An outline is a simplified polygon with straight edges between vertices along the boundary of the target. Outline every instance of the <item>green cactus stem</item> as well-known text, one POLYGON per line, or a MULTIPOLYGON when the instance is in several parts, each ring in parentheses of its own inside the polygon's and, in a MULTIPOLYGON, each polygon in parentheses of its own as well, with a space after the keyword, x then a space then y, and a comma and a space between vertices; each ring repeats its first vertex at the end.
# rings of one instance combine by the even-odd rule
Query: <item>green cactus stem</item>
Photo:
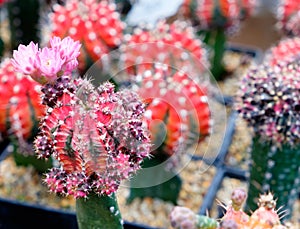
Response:
POLYGON ((79 229, 93 229, 95 228, 100 229, 123 229, 123 223, 116 199, 115 194, 109 196, 103 195, 99 196, 95 194, 90 194, 87 199, 83 198, 76 199, 76 213, 79 229))
POLYGON ((285 217, 282 218, 285 220, 290 218, 293 206, 297 198, 297 190, 299 185, 300 165, 300 147, 298 146, 292 148, 290 145, 285 144, 280 148, 278 148, 273 144, 269 142, 262 142, 257 135, 253 140, 252 150, 251 154, 252 160, 252 164, 250 172, 250 180, 247 203, 247 210, 254 211, 257 207, 257 197, 262 193, 270 191, 274 194, 274 199, 277 199, 277 204, 278 208, 282 206, 283 207, 280 211, 286 210, 285 217))
POLYGON ((39 25, 40 1, 38 0, 12 0, 7 3, 8 9, 9 23, 11 35, 10 41, 12 50, 17 48, 19 44, 27 44, 31 42, 29 41, 38 42, 39 40, 39 28, 38 23, 39 25))
POLYGON ((227 41, 225 32, 223 28, 217 28, 214 30, 210 30, 200 31, 199 34, 200 36, 204 36, 204 41, 210 48, 212 52, 211 59, 211 68, 210 70, 215 80, 219 81, 223 79, 224 79, 226 73, 225 68, 223 64, 223 58, 225 50, 226 42, 227 41))

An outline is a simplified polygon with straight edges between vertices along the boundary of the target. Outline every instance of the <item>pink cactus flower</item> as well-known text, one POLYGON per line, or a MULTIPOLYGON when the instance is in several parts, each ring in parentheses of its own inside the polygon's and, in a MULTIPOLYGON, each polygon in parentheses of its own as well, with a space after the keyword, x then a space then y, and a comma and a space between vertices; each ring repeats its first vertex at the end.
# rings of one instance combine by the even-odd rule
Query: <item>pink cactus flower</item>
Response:
POLYGON ((14 50, 13 53, 13 58, 12 63, 16 69, 17 70, 25 74, 30 75, 35 74, 38 70, 35 65, 37 53, 39 52, 38 44, 34 44, 33 42, 30 42, 30 44, 26 46, 21 44, 20 46, 19 44, 18 50, 14 50))
POLYGON ((48 82, 54 82, 54 81, 57 77, 57 76, 62 69, 63 64, 65 64, 65 59, 63 59, 58 51, 58 50, 46 47, 42 49, 41 50, 41 51, 37 53, 36 61, 36 65, 39 69, 41 73, 41 75, 43 75, 48 78, 47 79, 48 82))
POLYGON ((58 49, 59 52, 62 59, 65 59, 65 62, 68 63, 68 62, 76 60, 80 53, 79 51, 81 47, 81 43, 80 45, 79 41, 74 41, 71 37, 67 37, 61 40, 61 38, 57 37, 53 37, 50 41, 51 48, 58 49))
POLYGON ((23 45, 19 45, 18 50, 14 50, 13 55, 12 63, 16 69, 16 70, 28 75, 30 75, 33 79, 41 84, 53 83, 56 79, 62 75, 70 74, 73 70, 77 68, 78 64, 77 56, 79 56, 79 52, 81 45, 78 41, 75 41, 69 37, 62 40, 58 37, 54 37, 50 39, 50 47, 45 47, 41 49, 38 48, 38 44, 34 44, 32 41, 28 46, 23 45))

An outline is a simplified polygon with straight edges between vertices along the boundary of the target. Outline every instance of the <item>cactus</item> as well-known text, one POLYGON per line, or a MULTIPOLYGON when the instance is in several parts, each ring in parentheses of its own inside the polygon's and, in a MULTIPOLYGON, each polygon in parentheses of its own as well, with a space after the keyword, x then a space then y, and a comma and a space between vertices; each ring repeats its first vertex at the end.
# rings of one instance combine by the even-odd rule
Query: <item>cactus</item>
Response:
POLYGON ((30 142, 32 142, 38 131, 38 123, 44 112, 45 107, 41 103, 41 86, 23 74, 15 72, 13 65, 9 59, 6 59, 1 63, 0 70, 0 130, 2 138, 10 139, 14 146, 14 157, 17 165, 33 165, 37 171, 43 172, 51 166, 51 161, 45 162, 41 160, 37 160, 30 142))
MULTIPOLYGON (((152 153, 154 157, 144 161, 143 166, 145 168, 156 166, 168 159, 173 163, 177 163, 181 153, 194 143, 203 139, 208 133, 210 128, 209 123, 210 116, 206 96, 205 82, 201 82, 204 88, 200 88, 190 77, 194 78, 199 80, 199 74, 205 74, 208 61, 207 60, 206 50, 200 40, 195 39, 192 27, 186 23, 181 21, 176 21, 171 24, 161 21, 153 28, 145 26, 136 28, 132 34, 125 35, 124 43, 120 47, 120 57, 118 60, 121 67, 124 71, 127 80, 133 84, 133 89, 145 100, 148 105, 145 115, 145 119, 147 122, 152 134, 152 142, 154 145, 152 153), (181 118, 179 113, 180 109, 184 117, 185 113, 188 117, 181 118), (161 131, 165 125, 167 131, 161 131), (182 82, 186 82, 183 87, 182 82), (174 98, 179 99, 174 102, 174 98)), ((128 200, 129 202, 135 198, 149 196, 159 198, 176 203, 181 186, 181 179, 172 171, 168 171, 166 169, 156 170, 157 175, 156 186, 148 187, 142 184, 150 174, 147 173, 148 170, 143 170, 131 181, 132 187, 146 187, 144 188, 132 188, 128 200), (163 180, 159 179, 168 177, 171 179, 163 180)))
POLYGON ((291 38, 285 38, 281 40, 275 45, 267 50, 265 55, 264 62, 274 66, 281 63, 287 62, 291 62, 299 60, 300 56, 299 57, 300 45, 300 38, 298 37, 293 37, 291 38))
POLYGON ((253 129, 254 131, 253 145, 251 150, 252 164, 250 171, 250 184, 247 205, 250 210, 254 210, 255 204, 255 197, 262 192, 270 191, 275 192, 278 205, 283 207, 286 212, 285 220, 291 216, 293 204, 297 197, 297 190, 299 186, 300 164, 300 157, 299 142, 300 138, 299 111, 300 98, 299 89, 299 64, 295 62, 273 66, 266 64, 255 67, 248 72, 242 81, 240 89, 237 95, 237 100, 236 107, 238 111, 253 129))
POLYGON ((13 50, 17 48, 19 44, 27 44, 31 41, 38 42, 40 39, 40 32, 39 28, 40 16, 40 12, 41 4, 39 0, 26 0, 28 1, 20 0, 11 0, 7 2, 8 16, 9 16, 10 36, 10 48, 13 50))
POLYGON ((31 43, 27 46, 21 46, 14 54, 14 64, 16 69, 25 72, 30 71, 32 78, 43 84, 42 89, 43 95, 42 102, 47 106, 46 113, 40 124, 40 132, 35 141, 35 149, 40 158, 48 158, 52 155, 61 165, 53 168, 46 174, 45 181, 51 192, 63 195, 71 195, 76 198, 77 216, 79 228, 98 228, 113 229, 122 228, 122 221, 114 195, 122 180, 128 179, 138 170, 143 159, 148 156, 150 149, 150 138, 143 124, 144 105, 132 91, 124 91, 114 92, 114 86, 110 83, 106 83, 95 88, 88 79, 75 79, 70 76, 70 72, 77 67, 78 62, 75 61, 79 54, 80 45, 69 37, 62 39, 55 37, 50 40, 50 46, 39 50, 32 56, 33 51, 37 45, 31 43))
POLYGON ((112 49, 117 48, 120 44, 123 36, 123 32, 125 25, 120 19, 120 15, 116 10, 116 6, 108 1, 86 0, 82 1, 76 0, 67 0, 65 5, 59 5, 57 4, 53 6, 53 14, 51 14, 50 19, 52 23, 52 36, 57 36, 61 38, 68 36, 75 40, 79 40, 82 44, 81 53, 79 57, 79 69, 83 72, 91 66, 94 62, 99 60, 103 55, 108 53, 112 49))
MULTIPOLYGON (((152 158, 144 162, 144 167, 151 167, 162 163, 168 160, 166 167, 160 171, 156 170, 158 177, 168 177, 170 173, 174 173, 171 179, 166 182, 164 180, 158 185, 151 187, 135 189, 132 187, 129 199, 130 200, 137 196, 150 196, 170 201, 176 203, 180 190, 181 186, 175 173, 176 169, 180 164, 180 160, 183 154, 192 146, 203 140, 210 132, 211 123, 209 106, 207 100, 207 89, 204 83, 202 87, 190 78, 184 72, 178 71, 172 72, 172 69, 167 66, 159 66, 154 63, 153 69, 145 71, 143 75, 138 75, 138 82, 136 86, 138 94, 148 103, 145 114, 145 120, 151 133, 151 138, 153 145, 152 158)), ((148 172, 143 170, 132 181, 137 187, 139 179, 143 182, 148 172)))
POLYGON ((173 228, 178 229, 216 229, 218 225, 217 221, 209 217, 195 214, 194 212, 189 209, 185 207, 176 206, 172 211, 170 214, 170 221, 173 228))
POLYGON ((188 16, 199 29, 198 34, 204 38, 204 42, 209 46, 212 52, 211 67, 211 72, 216 80, 222 80, 224 77, 226 72, 222 61, 226 46, 227 36, 234 34, 239 30, 241 21, 253 15, 258 5, 256 0, 189 0, 185 0, 180 10, 186 17, 188 16))
POLYGON ((270 193, 261 195, 258 201, 258 209, 255 210, 251 215, 249 223, 249 227, 252 228, 259 228, 272 229, 274 225, 278 225, 280 224, 280 220, 276 210, 275 209, 276 205, 276 201, 274 199, 273 194, 270 193))
POLYGON ((300 19, 300 7, 299 5, 300 1, 298 0, 280 0, 277 9, 276 13, 277 21, 277 28, 283 32, 283 34, 290 36, 298 36, 300 33, 300 29, 299 25, 300 19))
POLYGON ((234 221, 237 226, 241 227, 249 222, 249 217, 243 210, 243 205, 247 197, 247 194, 245 190, 241 189, 236 189, 232 192, 231 199, 231 204, 225 207, 226 212, 222 219, 223 224, 221 225, 226 228, 226 225, 230 225, 231 224, 229 220, 230 220, 234 221))
POLYGON ((165 21, 161 21, 153 28, 145 26, 141 26, 135 29, 132 34, 126 34, 123 44, 120 46, 122 67, 127 70, 129 74, 137 75, 142 74, 146 70, 152 67, 153 63, 161 63, 172 67, 177 70, 185 70, 191 74, 195 74, 195 69, 197 69, 196 74, 200 74, 206 71, 208 66, 207 53, 206 49, 201 41, 196 38, 193 28, 183 21, 176 21, 171 24, 167 24, 165 21))
POLYGON ((265 194, 261 194, 257 202, 258 208, 249 216, 243 212, 242 206, 247 196, 245 190, 237 189, 233 191, 231 198, 232 203, 225 207, 226 212, 224 216, 220 220, 216 220, 210 217, 206 216, 198 215, 194 213, 189 209, 185 207, 180 207, 178 206, 174 207, 170 214, 170 218, 171 226, 176 229, 245 229, 287 229, 288 227, 280 223, 280 218, 278 214, 278 210, 275 209, 276 205, 276 201, 271 193, 265 194))

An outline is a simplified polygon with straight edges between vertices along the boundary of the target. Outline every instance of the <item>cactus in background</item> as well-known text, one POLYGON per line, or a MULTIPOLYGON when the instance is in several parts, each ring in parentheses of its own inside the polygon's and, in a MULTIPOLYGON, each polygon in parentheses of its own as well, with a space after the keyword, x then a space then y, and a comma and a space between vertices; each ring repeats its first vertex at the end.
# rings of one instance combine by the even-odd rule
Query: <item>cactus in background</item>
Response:
POLYGON ((261 194, 258 200, 258 209, 255 210, 251 215, 249 222, 249 227, 252 228, 263 228, 268 229, 268 228, 272 229, 274 225, 280 225, 280 219, 275 208, 276 206, 276 202, 274 199, 273 195, 270 193, 262 195, 261 194))
MULTIPOLYGON (((207 91, 206 84, 209 82, 199 82, 203 87, 198 86, 200 76, 205 75, 208 61, 207 60, 206 50, 200 40, 196 39, 191 26, 184 22, 176 21, 171 24, 160 21, 153 29, 145 27, 136 28, 131 35, 125 35, 125 41, 120 47, 120 58, 118 58, 119 63, 124 72, 126 79, 133 84, 133 88, 148 104, 145 115, 145 119, 151 131, 152 141, 154 145, 152 151, 153 157, 144 161, 143 168, 153 167, 161 164, 167 160, 171 162, 168 166, 178 166, 179 159, 186 150, 192 145, 203 139, 209 134, 210 126, 210 113, 207 102, 207 91), (192 80, 192 78, 197 79, 197 82, 192 80)), ((150 176, 147 169, 141 170, 131 182, 132 187, 140 187, 138 188, 132 188, 128 200, 129 202, 136 197, 142 197, 149 196, 158 198, 176 203, 181 187, 181 180, 175 173, 175 169, 162 168, 156 170, 157 175, 156 186, 146 187, 143 184, 146 177, 150 176), (164 177, 168 177, 171 179, 163 180, 158 180, 164 177)))
POLYGON ((211 67, 211 72, 216 80, 222 80, 224 77, 225 71, 222 60, 224 55, 227 37, 235 33, 239 30, 241 21, 253 15, 258 7, 258 0, 185 0, 180 11, 181 12, 192 21, 195 26, 199 28, 198 34, 204 38, 204 42, 209 46, 212 52, 211 67))
POLYGON ((127 70, 129 74, 137 75, 142 73, 148 69, 151 69, 154 63, 161 63, 172 67, 177 70, 183 70, 191 74, 200 74, 206 71, 208 67, 207 52, 203 44, 200 40, 196 39, 193 28, 183 21, 176 21, 170 24, 160 20, 154 28, 140 27, 134 29, 133 33, 125 36, 123 44, 120 46, 121 56, 120 60, 122 67, 127 70))
POLYGON ((159 155, 164 158, 168 158, 175 154, 180 154, 194 144, 201 141, 210 133, 211 123, 209 105, 207 99, 207 89, 205 83, 202 88, 186 74, 181 71, 175 71, 171 73, 172 69, 165 66, 156 66, 144 72, 137 91, 139 95, 147 101, 147 106, 145 115, 145 119, 151 131, 152 140, 154 147, 153 155, 159 155), (159 122, 154 122, 158 120, 165 124, 166 134, 165 138, 161 138, 162 130, 159 122))
POLYGON ((294 37, 290 38, 285 38, 281 40, 277 44, 266 51, 266 56, 265 54, 264 62, 274 66, 281 63, 287 62, 291 62, 299 60, 300 56, 299 51, 300 53, 300 38, 298 37, 294 37))
POLYGON ((11 50, 16 49, 19 44, 29 44, 30 41, 38 42, 40 39, 40 32, 39 28, 40 16, 40 12, 41 4, 39 0, 11 0, 7 2, 8 16, 9 16, 10 36, 10 45, 11 50))
POLYGON ((64 195, 73 195, 76 199, 76 211, 79 228, 95 228, 112 229, 123 228, 121 216, 115 197, 116 192, 122 180, 128 179, 138 170, 143 159, 149 155, 150 147, 150 138, 143 124, 144 105, 138 98, 137 94, 127 91, 114 92, 114 85, 106 83, 96 88, 86 79, 74 79, 68 74, 76 68, 78 63, 76 59, 79 55, 80 44, 69 37, 62 39, 55 37, 50 40, 50 46, 39 50, 37 45, 31 43, 27 46, 20 46, 18 50, 14 52, 14 58, 13 63, 16 69, 31 75, 33 79, 43 84, 42 88, 43 96, 43 102, 47 107, 46 114, 40 123, 40 132, 35 141, 35 148, 40 158, 48 158, 52 156, 59 161, 60 166, 51 169, 45 179, 50 191, 64 195))
POLYGON ((190 209, 183 207, 176 206, 170 213, 170 218, 171 226, 176 229, 244 229, 285 229, 289 228, 280 223, 279 216, 277 213, 278 210, 275 210, 276 205, 276 201, 271 193, 265 194, 260 195, 258 202, 258 208, 249 216, 242 211, 242 206, 247 196, 245 191, 241 189, 235 189, 232 194, 231 199, 232 203, 227 206, 223 206, 226 211, 224 216, 220 219, 216 220, 207 216, 203 216, 193 213, 190 209))
POLYGON ((277 21, 277 26, 285 35, 290 36, 299 36, 300 34, 300 25, 299 27, 300 19, 300 1, 298 0, 279 0, 278 6, 277 8, 276 15, 278 22, 277 21))
POLYGON ((225 221, 222 226, 226 228, 226 225, 229 225, 231 221, 230 220, 234 221, 235 223, 239 228, 245 225, 249 222, 249 217, 243 210, 243 205, 246 200, 247 196, 247 194, 245 190, 241 189, 236 189, 232 192, 231 197, 231 202, 232 203, 227 206, 222 206, 225 208, 226 212, 221 221, 225 221))
POLYGON ((249 71, 243 79, 237 96, 236 107, 238 111, 253 129, 254 133, 253 143, 251 152, 252 164, 250 171, 250 180, 247 205, 250 210, 254 210, 256 205, 255 197, 264 192, 271 191, 275 193, 275 197, 279 206, 282 206, 286 213, 285 220, 291 216, 293 204, 297 197, 299 184, 300 166, 300 150, 299 146, 300 134, 300 115, 299 111, 300 97, 300 81, 299 64, 295 62, 272 66, 268 64, 255 67, 249 71))
MULTIPOLYGON (((153 178, 152 180, 158 179, 156 186, 141 188, 131 188, 130 196, 128 200, 130 201, 137 197, 142 197, 149 196, 176 203, 181 187, 181 181, 176 172, 176 168, 180 167, 182 156, 193 146, 201 141, 210 134, 211 116, 207 98, 207 86, 203 81, 201 86, 195 81, 182 71, 177 71, 165 65, 154 64, 151 70, 149 65, 146 67, 150 68, 141 75, 137 75, 133 89, 146 101, 147 105, 145 115, 145 120, 151 133, 151 138, 153 146, 152 151, 153 157, 144 162, 143 167, 146 168, 156 166, 161 164, 167 160, 164 168, 156 169, 157 178, 153 178), (167 180, 158 180, 164 177, 171 177, 167 180)), ((146 177, 150 176, 149 170, 141 170, 132 181, 132 186, 137 187, 142 187, 139 182, 143 183, 146 177)))
POLYGON ((76 0, 67 0, 64 5, 59 5, 57 4, 53 6, 53 12, 50 17, 52 32, 52 36, 57 36, 61 38, 68 36, 75 40, 79 40, 82 44, 81 53, 79 57, 79 68, 81 72, 85 72, 94 62, 99 60, 102 56, 120 45, 123 36, 123 32, 125 25, 120 19, 120 15, 116 10, 116 6, 108 1, 86 0, 82 1, 76 0))
POLYGON ((170 218, 171 226, 176 229, 216 229, 218 225, 217 221, 209 217, 195 214, 194 212, 189 209, 185 207, 176 206, 172 211, 170 214, 170 218))
POLYGON ((33 165, 35 169, 41 172, 47 170, 51 165, 51 161, 46 163, 40 160, 37 160, 30 142, 32 142, 38 131, 38 123, 41 116, 43 116, 45 107, 41 103, 41 86, 28 77, 21 73, 16 73, 10 59, 6 59, 1 63, 0 70, 0 126, 1 138, 6 139, 10 139, 14 146, 14 157, 17 165, 33 165))

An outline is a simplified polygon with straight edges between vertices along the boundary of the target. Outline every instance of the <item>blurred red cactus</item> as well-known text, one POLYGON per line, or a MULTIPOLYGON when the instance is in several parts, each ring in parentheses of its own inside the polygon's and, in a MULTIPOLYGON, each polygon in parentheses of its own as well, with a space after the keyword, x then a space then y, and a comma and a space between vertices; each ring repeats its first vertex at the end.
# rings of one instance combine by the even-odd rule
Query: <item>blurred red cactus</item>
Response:
POLYGON ((105 54, 109 52, 110 50, 119 46, 123 36, 123 31, 125 24, 120 20, 120 16, 116 9, 115 5, 107 1, 87 0, 82 1, 76 0, 67 0, 64 6, 56 4, 53 8, 54 12, 51 17, 51 20, 53 24, 52 36, 57 36, 62 38, 68 36, 82 43, 81 54, 79 58, 79 68, 82 70, 87 67, 87 57, 92 61, 97 61, 105 54))
POLYGON ((21 145, 25 143, 25 140, 32 138, 37 131, 38 120, 43 116, 45 107, 41 103, 41 86, 27 76, 20 73, 16 73, 14 68, 10 60, 6 59, 1 63, 0 70, 0 129, 2 137, 12 137, 17 139, 21 145))

